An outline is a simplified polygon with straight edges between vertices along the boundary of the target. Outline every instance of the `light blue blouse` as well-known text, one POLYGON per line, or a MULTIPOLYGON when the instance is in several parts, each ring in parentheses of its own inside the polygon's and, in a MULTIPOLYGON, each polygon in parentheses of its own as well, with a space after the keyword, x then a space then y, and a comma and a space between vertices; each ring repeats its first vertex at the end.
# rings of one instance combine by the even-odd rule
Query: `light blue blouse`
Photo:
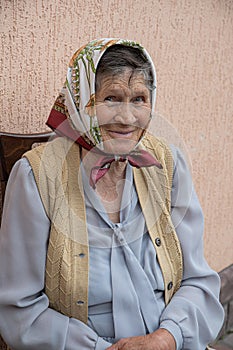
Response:
POLYGON ((89 317, 87 326, 77 319, 67 317, 49 308, 48 298, 44 293, 44 275, 50 223, 44 211, 31 169, 26 159, 18 161, 12 170, 6 193, 0 238, 0 332, 12 348, 26 350, 79 350, 104 350, 113 342, 121 337, 151 332, 159 327, 167 329, 174 335, 178 349, 202 350, 210 340, 214 339, 223 321, 223 310, 218 300, 220 284, 218 275, 207 265, 203 255, 203 218, 199 203, 194 190, 188 169, 179 151, 174 149, 174 174, 172 192, 172 219, 182 246, 184 265, 184 273, 181 287, 166 307, 163 300, 164 286, 160 268, 157 261, 155 252, 149 237, 133 183, 132 170, 128 165, 120 215, 120 224, 114 224, 110 221, 95 193, 89 186, 83 172, 90 250, 89 295, 89 317))
POLYGON ((156 256, 155 250, 147 232, 146 224, 141 209, 133 182, 133 176, 132 167, 128 164, 126 174, 126 179, 121 203, 120 222, 116 224, 111 222, 97 194, 89 185, 89 181, 82 166, 82 174, 86 204, 87 220, 88 226, 90 253, 89 305, 89 325, 102 337, 113 343, 123 337, 141 335, 153 332, 159 327, 159 319, 165 305, 163 296, 164 286, 162 274, 156 256))

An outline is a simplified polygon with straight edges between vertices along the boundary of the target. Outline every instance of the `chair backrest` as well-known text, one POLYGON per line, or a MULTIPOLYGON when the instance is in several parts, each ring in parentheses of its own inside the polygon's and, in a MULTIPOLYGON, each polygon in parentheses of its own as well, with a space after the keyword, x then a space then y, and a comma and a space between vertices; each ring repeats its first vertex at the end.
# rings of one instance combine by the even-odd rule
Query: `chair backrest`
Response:
POLYGON ((10 172, 15 162, 27 151, 31 149, 34 145, 39 144, 43 142, 46 142, 55 135, 51 132, 40 133, 36 134, 18 134, 12 133, 0 132, 0 168, 1 190, 1 206, 2 206, 4 198, 6 186, 10 172))
MULTIPOLYGON (((0 132, 0 178, 1 182, 0 193, 1 197, 0 204, 0 219, 1 221, 2 210, 5 192, 6 187, 10 172, 13 166, 17 160, 21 158, 22 155, 33 147, 37 145, 47 141, 54 137, 55 134, 52 132, 48 132, 32 134, 20 134, 12 133, 0 132)), ((5 343, 0 334, 0 350, 9 349, 9 347, 5 343)))

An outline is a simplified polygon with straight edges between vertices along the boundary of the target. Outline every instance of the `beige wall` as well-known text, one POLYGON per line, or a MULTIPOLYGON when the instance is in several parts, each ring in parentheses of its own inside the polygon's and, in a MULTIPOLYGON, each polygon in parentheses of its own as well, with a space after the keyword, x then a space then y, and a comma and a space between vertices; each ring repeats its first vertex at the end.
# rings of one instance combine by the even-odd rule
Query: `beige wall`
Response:
POLYGON ((194 181, 206 217, 205 234, 205 250, 207 259, 211 266, 219 271, 233 262, 233 203, 232 188, 233 156, 233 71, 232 67, 233 47, 233 0, 78 0, 0 0, 1 8, 1 55, 0 68, 1 82, 0 129, 4 131, 25 132, 35 132, 46 130, 44 123, 55 97, 63 83, 69 58, 75 49, 94 38, 106 37, 121 37, 134 39, 142 43, 151 54, 157 67, 158 81, 158 97, 156 109, 176 130, 185 143, 188 154, 192 162, 192 169, 194 181))

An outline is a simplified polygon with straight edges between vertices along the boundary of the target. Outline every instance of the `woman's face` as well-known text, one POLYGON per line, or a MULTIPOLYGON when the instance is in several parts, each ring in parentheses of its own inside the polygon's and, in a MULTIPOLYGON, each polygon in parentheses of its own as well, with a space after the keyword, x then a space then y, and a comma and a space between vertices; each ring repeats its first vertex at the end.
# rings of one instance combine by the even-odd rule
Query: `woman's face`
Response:
POLYGON ((140 139, 150 120, 151 110, 151 95, 150 91, 146 85, 143 75, 140 73, 134 73, 132 76, 132 71, 128 69, 116 76, 103 76, 98 81, 98 86, 96 92, 96 112, 102 136, 105 152, 116 154, 122 154, 129 153, 136 145, 140 139))

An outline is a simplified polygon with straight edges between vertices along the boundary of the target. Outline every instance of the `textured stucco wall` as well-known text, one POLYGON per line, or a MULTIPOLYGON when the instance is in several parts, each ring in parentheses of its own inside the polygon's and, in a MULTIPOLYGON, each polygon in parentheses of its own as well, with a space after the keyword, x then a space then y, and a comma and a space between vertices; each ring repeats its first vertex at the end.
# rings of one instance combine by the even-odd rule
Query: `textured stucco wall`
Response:
POLYGON ((156 109, 175 129, 185 143, 189 158, 191 159, 194 182, 205 214, 205 250, 207 259, 211 266, 219 271, 233 262, 233 217, 232 213, 233 203, 232 188, 233 150, 233 81, 232 66, 233 44, 233 0, 148 0, 144 1, 140 0, 33 0, 0 0, 1 32, 0 49, 1 53, 0 68, 1 82, 0 129, 5 131, 24 132, 36 132, 46 130, 44 123, 56 95, 63 83, 69 58, 76 49, 91 39, 108 36, 134 39, 142 43, 151 54, 157 67, 158 79, 158 97, 156 109))

